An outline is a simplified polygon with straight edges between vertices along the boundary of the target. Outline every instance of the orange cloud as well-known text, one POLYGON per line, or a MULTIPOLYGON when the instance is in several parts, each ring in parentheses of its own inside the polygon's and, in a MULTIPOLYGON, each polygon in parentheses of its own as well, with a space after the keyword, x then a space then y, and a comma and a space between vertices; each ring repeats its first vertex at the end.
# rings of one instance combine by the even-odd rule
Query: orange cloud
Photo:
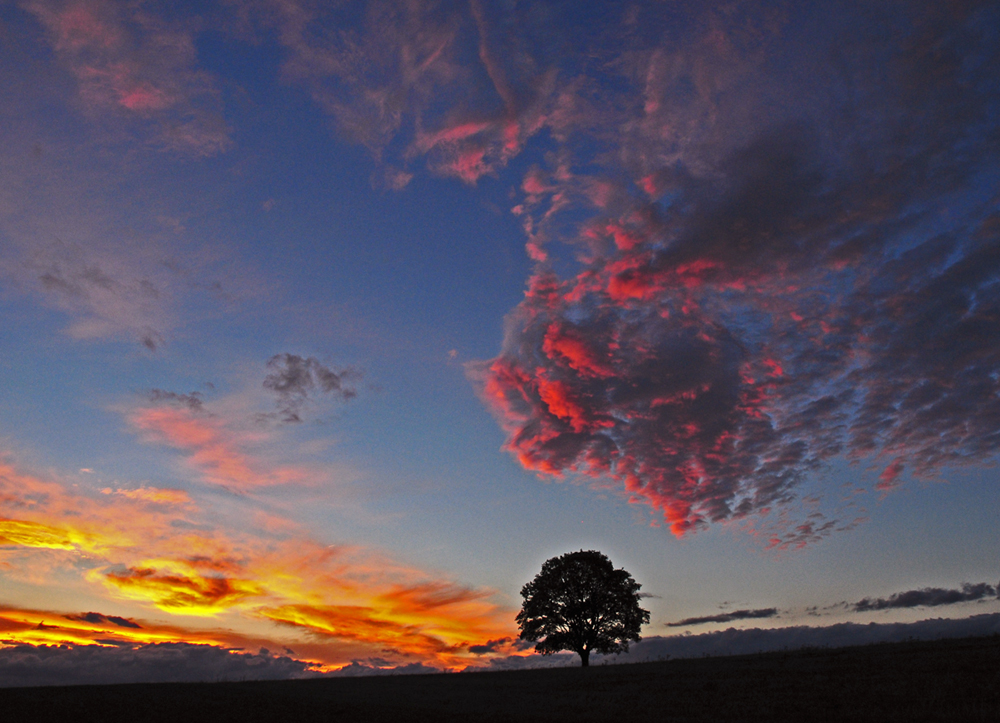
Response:
MULTIPOLYGON (((106 598, 108 613, 28 616, 0 611, 0 640, 39 644, 99 644, 103 640, 143 643, 168 641, 230 645, 235 639, 253 639, 270 648, 293 646, 326 670, 368 657, 390 658, 399 662, 423 662, 454 669, 489 662, 468 652, 468 646, 512 635, 513 613, 491 602, 491 590, 468 588, 428 572, 398 563, 376 551, 349 545, 330 546, 314 539, 293 523, 256 529, 245 523, 233 530, 212 510, 203 510, 183 491, 152 488, 95 490, 41 479, 0 463, 0 495, 10 516, 0 520, 0 546, 9 558, 9 577, 44 585, 58 578, 60 594, 68 594, 75 581, 88 595, 106 598), (231 629, 223 635, 187 625, 138 622, 136 628, 115 624, 137 606, 173 620, 213 619, 231 629), (40 579, 34 574, 39 568, 48 572, 40 579)), ((197 427, 182 420, 178 427, 202 445, 218 440, 211 427, 199 438, 197 427)), ((249 508, 241 520, 256 520, 253 500, 241 497, 234 505, 249 508)), ((260 461, 245 458, 248 468, 261 465, 260 461)))
POLYGON ((151 601, 161 610, 188 615, 212 615, 227 609, 248 598, 263 595, 265 590, 251 581, 216 575, 203 575, 189 570, 190 566, 178 561, 162 561, 160 567, 131 567, 124 571, 111 571, 101 575, 102 581, 115 588, 126 597, 143 601, 151 601))
POLYGON ((417 624, 407 624, 393 619, 377 609, 364 606, 325 606, 289 605, 260 611, 261 616, 273 621, 298 628, 305 628, 318 636, 378 645, 382 653, 394 653, 408 659, 416 658, 423 662, 432 662, 440 666, 455 668, 469 662, 466 652, 468 644, 464 641, 458 643, 450 642, 438 630, 417 624))
POLYGON ((0 519, 0 545, 9 545, 38 548, 59 549, 74 549, 77 545, 68 531, 42 524, 20 520, 0 519))

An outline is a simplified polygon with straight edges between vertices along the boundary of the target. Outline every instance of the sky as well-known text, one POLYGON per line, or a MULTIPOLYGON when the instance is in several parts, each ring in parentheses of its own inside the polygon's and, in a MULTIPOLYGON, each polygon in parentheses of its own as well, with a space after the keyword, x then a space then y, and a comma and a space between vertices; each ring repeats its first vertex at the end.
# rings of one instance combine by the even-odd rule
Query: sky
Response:
POLYGON ((639 581, 652 617, 642 634, 650 651, 697 638, 723 652, 733 636, 823 628, 824 642, 852 641, 869 622, 891 631, 1000 623, 1000 485, 1000 8, 990 2, 624 2, 219 0, 215 2, 29 0, 0 2, 0 666, 10 684, 78 680, 100 668, 104 682, 186 668, 195 679, 505 668, 545 663, 516 637, 520 590, 549 558, 575 549, 600 549, 639 581))

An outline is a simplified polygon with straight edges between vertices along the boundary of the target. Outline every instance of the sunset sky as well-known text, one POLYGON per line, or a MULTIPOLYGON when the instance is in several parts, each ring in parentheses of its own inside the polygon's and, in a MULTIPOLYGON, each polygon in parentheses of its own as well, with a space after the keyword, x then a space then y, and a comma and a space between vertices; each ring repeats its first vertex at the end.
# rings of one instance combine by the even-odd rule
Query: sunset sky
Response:
POLYGON ((217 3, 17 0, 0 3, 0 661, 58 642, 68 666, 96 665, 94 655, 174 650, 202 656, 239 648, 282 676, 316 671, 445 670, 530 664, 536 657, 516 640, 520 589, 552 555, 597 548, 641 582, 651 638, 745 628, 891 623, 1000 614, 1000 472, 1000 7, 990 2, 643 2, 221 0, 217 3))

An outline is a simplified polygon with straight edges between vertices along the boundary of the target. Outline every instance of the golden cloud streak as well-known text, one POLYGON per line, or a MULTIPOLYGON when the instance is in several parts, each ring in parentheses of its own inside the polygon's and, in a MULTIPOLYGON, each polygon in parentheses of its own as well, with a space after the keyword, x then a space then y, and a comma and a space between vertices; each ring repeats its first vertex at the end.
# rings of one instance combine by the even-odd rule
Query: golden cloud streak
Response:
MULTIPOLYGON (((244 599, 264 595, 265 591, 261 586, 251 581, 219 576, 208 576, 184 570, 187 566, 177 561, 159 561, 159 567, 145 566, 129 568, 122 572, 111 571, 101 574, 102 581, 120 591, 125 597, 141 601, 152 601, 159 609, 180 614, 201 616, 214 615, 231 607, 244 599)), ((146 563, 153 566, 158 562, 146 563)))
POLYGON ((244 636, 225 630, 202 630, 141 620, 118 618, 95 613, 64 613, 7 606, 0 606, 0 645, 89 645, 146 644, 170 642, 184 642, 194 644, 207 644, 229 648, 254 648, 271 641, 244 636))
POLYGON ((42 524, 26 521, 7 519, 0 519, 0 545, 7 545, 40 548, 71 550, 77 548, 77 543, 71 538, 75 537, 68 531, 42 524))

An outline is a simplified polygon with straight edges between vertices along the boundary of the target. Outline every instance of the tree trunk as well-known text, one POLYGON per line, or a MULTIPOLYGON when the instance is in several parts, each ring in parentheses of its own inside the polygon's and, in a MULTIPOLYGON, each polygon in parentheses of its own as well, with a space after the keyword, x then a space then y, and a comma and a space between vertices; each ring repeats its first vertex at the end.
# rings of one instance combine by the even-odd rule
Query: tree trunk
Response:
POLYGON ((583 650, 579 650, 578 652, 581 658, 582 667, 589 667, 589 660, 590 650, 585 649, 583 650))

